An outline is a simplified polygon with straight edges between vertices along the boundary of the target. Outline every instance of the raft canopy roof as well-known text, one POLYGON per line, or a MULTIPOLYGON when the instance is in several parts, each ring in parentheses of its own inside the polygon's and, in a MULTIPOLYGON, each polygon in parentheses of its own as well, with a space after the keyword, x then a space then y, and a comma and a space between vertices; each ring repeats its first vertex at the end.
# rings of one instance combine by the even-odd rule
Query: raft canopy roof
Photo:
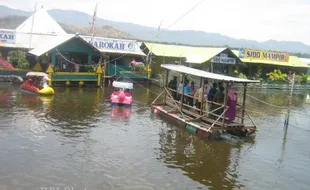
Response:
POLYGON ((212 79, 222 81, 240 83, 259 83, 260 81, 255 80, 251 80, 233 77, 219 74, 207 72, 202 70, 196 69, 181 65, 166 64, 162 64, 161 67, 166 69, 169 70, 175 71, 181 73, 195 76, 208 79, 212 79))

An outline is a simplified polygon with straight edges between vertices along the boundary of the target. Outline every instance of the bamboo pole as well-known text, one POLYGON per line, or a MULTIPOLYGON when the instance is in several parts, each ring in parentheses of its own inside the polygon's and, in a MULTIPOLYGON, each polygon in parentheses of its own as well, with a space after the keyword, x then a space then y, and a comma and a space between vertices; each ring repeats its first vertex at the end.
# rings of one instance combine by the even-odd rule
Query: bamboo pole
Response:
POLYGON ((290 113, 292 101, 293 93, 295 82, 295 74, 294 72, 293 77, 291 88, 290 94, 289 101, 288 111, 286 116, 285 123, 284 128, 285 126, 285 134, 287 131, 287 129, 289 122, 290 113))
POLYGON ((190 122, 192 121, 195 121, 202 118, 203 117, 207 116, 207 115, 212 113, 222 108, 224 108, 224 106, 222 106, 220 107, 215 109, 210 112, 205 113, 205 114, 190 120, 186 120, 190 122))
POLYGON ((184 118, 184 115, 181 108, 179 108, 178 104, 176 102, 173 98, 171 94, 170 93, 167 88, 164 87, 167 92, 168 95, 172 100, 175 105, 182 115, 184 118))
POLYGON ((166 92, 165 91, 164 89, 155 99, 152 103, 152 105, 156 102, 159 97, 164 93, 162 92, 166 92))
MULTIPOLYGON (((205 100, 204 102, 205 87, 205 82, 201 77, 202 82, 201 80, 202 87, 201 85, 202 89, 201 101, 200 114, 201 116, 203 113, 204 104, 205 100)), ((208 114, 208 109, 207 112, 208 114)))
POLYGON ((223 114, 224 115, 228 109, 227 107, 223 112, 214 122, 208 129, 208 132, 215 124, 215 122, 216 124, 218 120, 219 120, 222 116, 224 120, 223 114))
POLYGON ((254 121, 249 114, 248 114, 246 110, 245 111, 246 115, 248 116, 253 125, 257 128, 257 126, 254 121))
MULTIPOLYGON (((169 70, 166 70, 166 78, 165 81, 166 79, 165 84, 166 90, 168 87, 168 82, 169 74, 169 70)), ((166 104, 167 93, 165 90, 164 103, 166 104)))
POLYGON ((243 98, 242 109, 242 113, 241 124, 244 124, 244 120, 245 110, 245 103, 246 99, 247 87, 247 83, 244 84, 243 98))
MULTIPOLYGON (((227 106, 228 94, 230 86, 229 85, 227 81, 225 84, 226 87, 225 90, 224 105, 225 109, 227 106)), ((223 116, 222 127, 224 127, 225 123, 225 115, 223 116)))
POLYGON ((184 99, 183 101, 184 97, 184 88, 185 78, 185 74, 182 74, 182 84, 183 82, 182 88, 181 101, 181 110, 182 112, 183 105, 184 99))

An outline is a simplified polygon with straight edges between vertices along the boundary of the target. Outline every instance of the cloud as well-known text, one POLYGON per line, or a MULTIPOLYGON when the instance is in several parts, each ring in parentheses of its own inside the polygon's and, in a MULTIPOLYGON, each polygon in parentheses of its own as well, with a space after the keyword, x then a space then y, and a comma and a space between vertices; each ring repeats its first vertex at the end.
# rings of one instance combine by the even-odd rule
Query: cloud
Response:
MULTIPOLYGON (((232 37, 262 41, 270 40, 268 39, 291 41, 299 41, 310 45, 310 34, 309 30, 310 14, 310 1, 306 0, 262 0, 258 1, 248 0, 219 0, 215 1, 211 0, 205 0, 203 3, 181 20, 170 28, 176 30, 197 30, 218 33, 232 37)), ((163 20, 162 28, 167 27, 196 4, 200 0, 129 0, 104 0, 99 2, 98 11, 98 17, 110 20, 134 23, 147 26, 158 27, 159 23, 163 20)), ((52 9, 72 9, 92 14, 95 6, 98 0, 45 0, 41 1, 31 0, 26 1, 22 0, 0 0, 0 4, 29 11, 32 10, 36 2, 43 4, 45 8, 52 9)))

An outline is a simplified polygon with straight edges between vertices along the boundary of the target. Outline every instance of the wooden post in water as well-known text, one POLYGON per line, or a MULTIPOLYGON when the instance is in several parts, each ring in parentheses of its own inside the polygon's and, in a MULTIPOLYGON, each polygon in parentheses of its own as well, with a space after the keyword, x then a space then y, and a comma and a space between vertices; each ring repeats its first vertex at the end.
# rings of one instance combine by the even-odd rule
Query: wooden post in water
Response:
MULTIPOLYGON (((226 82, 225 85, 226 86, 225 89, 224 106, 224 112, 225 112, 226 111, 228 96, 230 86, 228 82, 226 82)), ((223 117, 222 127, 224 127, 225 123, 225 113, 224 113, 223 117)))
POLYGON ((245 110, 245 103, 246 99, 247 87, 247 83, 244 83, 243 99, 242 108, 242 118, 240 119, 242 119, 241 123, 244 124, 244 120, 245 110))
POLYGON ((205 87, 205 82, 203 78, 201 78, 201 83, 200 81, 202 89, 201 104, 200 111, 200 115, 203 115, 204 101, 205 87))
POLYGON ((165 83, 166 91, 165 89, 164 103, 166 104, 167 95, 168 83, 169 74, 169 70, 166 70, 166 76, 165 83))
POLYGON ((295 74, 294 72, 293 77, 291 88, 289 102, 288 110, 285 121, 284 125, 285 129, 285 134, 287 131, 287 130, 289 122, 290 113, 292 101, 293 93, 295 82, 295 74))
POLYGON ((182 74, 182 81, 183 83, 182 88, 181 101, 181 110, 182 112, 183 104, 184 100, 183 102, 184 96, 184 86, 185 78, 185 74, 182 74))

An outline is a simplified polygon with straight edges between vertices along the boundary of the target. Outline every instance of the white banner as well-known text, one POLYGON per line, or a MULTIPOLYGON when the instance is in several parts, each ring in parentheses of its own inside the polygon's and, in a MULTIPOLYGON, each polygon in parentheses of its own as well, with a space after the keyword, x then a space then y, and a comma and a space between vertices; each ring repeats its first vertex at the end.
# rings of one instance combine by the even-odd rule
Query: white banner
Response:
POLYGON ((235 58, 216 56, 212 58, 211 61, 213 63, 229 64, 236 64, 236 60, 235 58))
POLYGON ((16 40, 16 35, 14 30, 0 29, 0 43, 11 44, 15 44, 16 40))
MULTIPOLYGON (((100 49, 114 50, 125 51, 133 51, 133 52, 137 51, 137 48, 136 41, 134 40, 130 40, 114 39, 108 38, 94 37, 92 44, 97 48, 100 49)), ((89 36, 81 36, 83 39, 90 43, 91 43, 91 37, 89 36)), ((140 50, 140 48, 138 47, 139 48, 138 50, 140 50)))

